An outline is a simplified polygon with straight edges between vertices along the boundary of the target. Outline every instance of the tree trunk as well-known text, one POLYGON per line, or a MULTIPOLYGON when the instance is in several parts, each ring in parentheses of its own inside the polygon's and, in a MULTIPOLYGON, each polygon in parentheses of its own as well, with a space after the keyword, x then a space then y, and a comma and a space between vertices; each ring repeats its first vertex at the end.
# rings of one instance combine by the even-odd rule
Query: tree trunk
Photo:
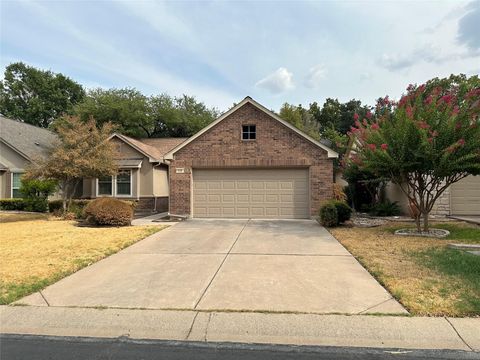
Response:
POLYGON ((417 230, 419 232, 421 232, 421 214, 419 213, 415 215, 414 219, 416 224, 417 230))
POLYGON ((422 215, 423 215, 423 230, 424 232, 428 232, 429 230, 429 212, 425 211, 424 211, 422 215))

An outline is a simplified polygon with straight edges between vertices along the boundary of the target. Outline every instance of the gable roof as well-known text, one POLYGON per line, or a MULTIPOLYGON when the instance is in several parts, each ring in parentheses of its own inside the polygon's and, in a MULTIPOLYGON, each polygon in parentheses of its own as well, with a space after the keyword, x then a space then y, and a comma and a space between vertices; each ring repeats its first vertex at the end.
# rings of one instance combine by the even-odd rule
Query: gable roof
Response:
POLYGON ((185 141, 188 138, 147 138, 135 139, 122 134, 114 133, 110 138, 116 137, 125 142, 144 155, 149 158, 149 162, 159 162, 163 161, 164 155, 173 148, 185 141))
POLYGON ((321 142, 314 139, 281 118, 276 114, 254 100, 251 97, 247 96, 241 102, 224 113, 218 118, 210 124, 165 154, 164 158, 168 160, 173 160, 173 154, 215 126, 230 115, 248 103, 270 116, 308 141, 326 151, 328 155, 328 158, 338 158, 338 153, 333 150, 321 142))
POLYGON ((8 146, 28 160, 31 160, 38 156, 42 157, 47 155, 49 149, 50 149, 57 140, 57 136, 49 130, 37 127, 30 124, 0 116, 0 140, 8 146))

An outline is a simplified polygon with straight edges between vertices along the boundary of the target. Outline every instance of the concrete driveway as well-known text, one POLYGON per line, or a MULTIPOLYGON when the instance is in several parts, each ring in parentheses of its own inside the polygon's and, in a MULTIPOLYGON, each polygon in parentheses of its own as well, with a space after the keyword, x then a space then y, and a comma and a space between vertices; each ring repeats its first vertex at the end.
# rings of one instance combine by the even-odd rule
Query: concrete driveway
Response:
POLYGON ((170 227, 114 255, 78 272, 35 294, 20 300, 21 303, 48 306, 85 306, 166 309, 228 310, 295 312, 310 313, 406 313, 404 309, 328 232, 314 221, 282 220, 190 220, 170 227))

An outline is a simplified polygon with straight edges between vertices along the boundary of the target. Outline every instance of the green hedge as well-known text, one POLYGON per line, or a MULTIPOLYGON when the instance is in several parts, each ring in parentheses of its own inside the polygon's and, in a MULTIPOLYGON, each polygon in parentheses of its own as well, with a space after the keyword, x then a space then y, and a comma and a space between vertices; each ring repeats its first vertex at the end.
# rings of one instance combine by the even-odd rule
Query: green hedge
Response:
POLYGON ((0 210, 18 211, 41 212, 47 212, 48 208, 48 202, 44 199, 39 198, 35 199, 23 199, 16 198, 12 199, 0 199, 0 210))

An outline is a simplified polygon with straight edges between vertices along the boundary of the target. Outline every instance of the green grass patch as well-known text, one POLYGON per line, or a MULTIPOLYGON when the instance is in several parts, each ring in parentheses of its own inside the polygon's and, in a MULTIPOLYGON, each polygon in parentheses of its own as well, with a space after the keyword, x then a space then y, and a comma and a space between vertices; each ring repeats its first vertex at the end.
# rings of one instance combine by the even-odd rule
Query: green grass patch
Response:
POLYGON ((446 281, 441 284, 429 284, 440 288, 441 295, 448 296, 456 293, 460 300, 454 304, 459 313, 465 316, 480 315, 480 257, 463 251, 446 248, 431 248, 420 252, 412 253, 412 256, 421 264, 450 277, 452 281, 446 281))

